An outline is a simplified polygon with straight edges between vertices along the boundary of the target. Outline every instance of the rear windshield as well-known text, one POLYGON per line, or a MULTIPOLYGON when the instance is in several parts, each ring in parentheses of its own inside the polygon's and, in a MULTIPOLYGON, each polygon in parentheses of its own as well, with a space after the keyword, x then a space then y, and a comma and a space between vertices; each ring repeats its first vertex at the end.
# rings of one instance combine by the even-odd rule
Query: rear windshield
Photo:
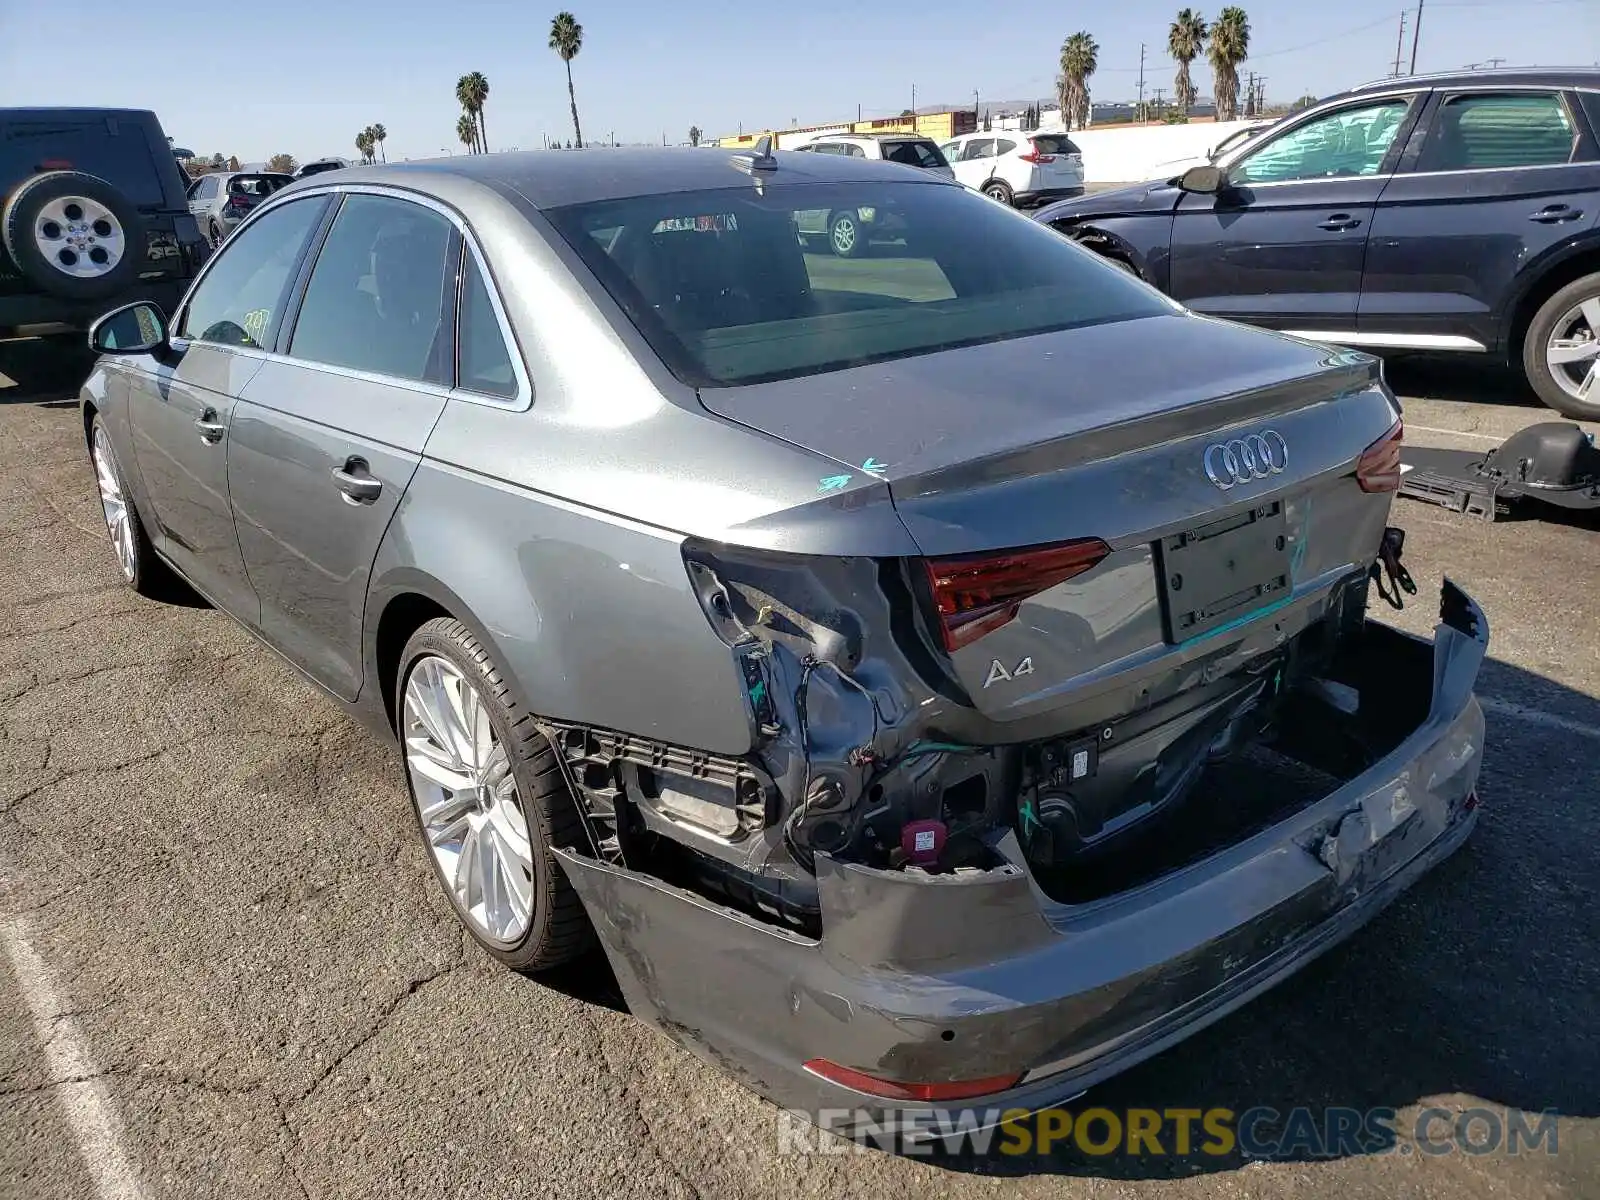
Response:
POLYGON ((292 176, 281 174, 254 174, 250 175, 236 175, 229 181, 229 194, 248 196, 258 198, 265 198, 292 181, 292 176))
POLYGON ((1034 134, 1031 138, 1035 151, 1042 155, 1066 155, 1080 153, 1079 148, 1065 135, 1034 134))
POLYGON ((861 364, 1074 327, 1132 319, 1169 311, 1159 295, 1050 230, 962 188, 912 182, 732 188, 639 197, 544 210, 546 215, 677 376, 693 386, 719 386, 811 375, 861 364))
MULTIPOLYGON (((42 171, 71 169, 102 178, 127 196, 138 207, 160 208, 167 202, 143 126, 135 121, 79 118, 56 121, 0 122, 0 194, 8 191, 18 183, 42 171)), ((170 169, 176 174, 175 161, 170 169)))
POLYGON ((883 159, 915 167, 928 168, 936 168, 949 166, 947 160, 937 145, 930 140, 909 140, 905 141, 885 141, 881 147, 883 159))

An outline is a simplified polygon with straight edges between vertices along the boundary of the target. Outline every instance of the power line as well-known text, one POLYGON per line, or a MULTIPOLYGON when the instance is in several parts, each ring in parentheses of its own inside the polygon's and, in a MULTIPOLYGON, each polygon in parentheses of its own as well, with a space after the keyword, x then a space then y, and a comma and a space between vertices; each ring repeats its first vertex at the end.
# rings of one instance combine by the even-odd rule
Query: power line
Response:
POLYGON ((1419 40, 1422 25, 1423 7, 1425 0, 1418 0, 1416 14, 1416 19, 1413 29, 1413 35, 1410 65, 1410 73, 1415 75, 1419 40))

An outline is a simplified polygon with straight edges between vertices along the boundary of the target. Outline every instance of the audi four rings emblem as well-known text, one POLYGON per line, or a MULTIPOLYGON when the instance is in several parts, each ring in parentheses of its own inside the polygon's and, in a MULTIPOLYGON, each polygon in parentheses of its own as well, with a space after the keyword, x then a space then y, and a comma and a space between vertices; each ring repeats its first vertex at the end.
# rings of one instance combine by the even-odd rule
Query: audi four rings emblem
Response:
POLYGON ((1204 452, 1203 461, 1206 476, 1218 488, 1225 491, 1236 485, 1266 478, 1284 471, 1288 461, 1287 441, 1275 430, 1268 431, 1208 446, 1204 452))

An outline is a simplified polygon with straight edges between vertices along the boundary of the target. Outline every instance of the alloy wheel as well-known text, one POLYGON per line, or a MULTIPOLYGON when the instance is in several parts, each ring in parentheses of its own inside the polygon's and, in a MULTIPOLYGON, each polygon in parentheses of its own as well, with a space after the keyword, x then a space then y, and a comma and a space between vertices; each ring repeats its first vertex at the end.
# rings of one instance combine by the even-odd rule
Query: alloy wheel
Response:
POLYGON ((534 914, 535 876, 529 828, 506 751, 493 730, 487 705, 476 688, 453 663, 435 654, 419 658, 408 675, 404 695, 404 751, 412 789, 426 843, 460 913, 480 937, 503 946, 515 945, 525 936, 534 914))
POLYGON ((51 201, 43 206, 34 222, 35 243, 41 254, 54 268, 71 277, 79 279, 98 279, 115 269, 127 251, 126 236, 122 224, 110 210, 95 200, 80 196, 66 196, 51 201))
POLYGON ((837 253, 843 256, 849 256, 855 249, 858 236, 858 231, 854 220, 847 216, 841 216, 834 219, 831 231, 832 244, 837 253))
POLYGON ((1546 363, 1555 382, 1574 399, 1588 402, 1593 394, 1600 399, 1595 387, 1600 377, 1600 297, 1592 297, 1583 300, 1566 311, 1555 323, 1546 342, 1545 353, 1546 363))
POLYGON ((134 581, 137 569, 137 550, 129 505, 116 470, 105 431, 97 425, 93 434, 92 455, 102 507, 111 542, 121 570, 128 581, 134 581))

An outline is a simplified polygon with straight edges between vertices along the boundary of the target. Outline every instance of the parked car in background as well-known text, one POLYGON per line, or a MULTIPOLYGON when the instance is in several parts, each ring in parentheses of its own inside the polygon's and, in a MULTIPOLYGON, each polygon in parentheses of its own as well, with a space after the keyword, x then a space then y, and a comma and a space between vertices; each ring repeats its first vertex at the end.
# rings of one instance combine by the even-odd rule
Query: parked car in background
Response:
POLYGON ((218 245, 244 218, 256 205, 284 186, 294 181, 294 175, 268 172, 218 172, 202 176, 191 185, 188 192, 189 209, 213 246, 218 245))
POLYGON ((184 202, 184 179, 156 115, 144 110, 79 108, 0 108, 0 336, 78 332, 106 310, 142 298, 173 307, 209 250, 184 202))
POLYGON ((1127 267, 1197 311, 1285 330, 1316 340, 1360 347, 1484 354, 1519 368, 1544 403, 1573 418, 1600 419, 1600 69, 1493 71, 1386 79, 1343 93, 1276 124, 1213 163, 1193 168, 1179 180, 1144 184, 1047 206, 1036 218, 1127 267))
MULTIPOLYGON (((632 1011, 790 1108, 1046 1107, 1206 1026, 1354 932, 1472 831, 1485 722, 1472 690, 1489 634, 1477 605, 1447 584, 1434 643, 1364 617, 1399 473, 1399 409, 1373 358, 1196 316, 1042 228, 943 178, 845 155, 618 149, 584 154, 503 153, 356 169, 283 188, 226 239, 171 319, 148 303, 107 316, 93 335, 105 355, 81 392, 84 431, 118 568, 131 587, 150 593, 174 570, 385 736, 397 739, 423 850, 457 918, 486 951, 514 969, 543 970, 602 943, 632 1011), (802 250, 795 214, 817 209, 891 214, 908 235, 899 254, 859 265, 802 250)), ((1450 1014, 1384 1010, 1372 1017, 1414 1043, 1450 1014)))
POLYGON ((1065 133, 1026 133, 1002 131, 973 133, 960 136, 940 146, 958 181, 1000 202, 1021 208, 1081 194, 1084 188, 1084 164, 1080 149, 1065 133))
POLYGON ((309 162, 302 165, 296 174, 296 178, 303 178, 322 173, 343 169, 351 165, 349 160, 335 156, 309 162))
MULTIPOLYGON (((840 134, 825 135, 810 143, 795 147, 796 152, 892 162, 953 180, 954 173, 938 146, 930 138, 904 134, 840 134)), ((823 240, 837 257, 850 258, 867 254, 874 243, 898 237, 903 233, 891 213, 881 214, 869 206, 864 208, 812 209, 798 211, 795 215, 796 227, 804 241, 823 240)))

